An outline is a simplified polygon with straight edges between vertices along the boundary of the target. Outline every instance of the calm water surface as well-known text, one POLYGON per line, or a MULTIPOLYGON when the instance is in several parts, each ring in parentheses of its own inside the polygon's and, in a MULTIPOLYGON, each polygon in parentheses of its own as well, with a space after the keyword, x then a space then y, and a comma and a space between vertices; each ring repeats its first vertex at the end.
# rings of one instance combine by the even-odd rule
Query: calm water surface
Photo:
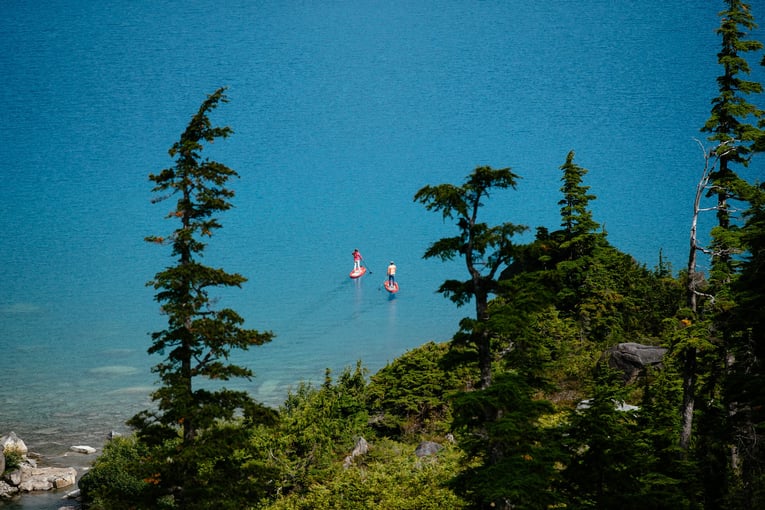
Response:
POLYGON ((124 430, 124 420, 147 405, 154 377, 148 369, 160 360, 146 355, 150 332, 164 327, 151 291, 143 284, 172 261, 168 250, 143 243, 144 235, 167 235, 176 225, 162 219, 172 205, 151 203, 149 175, 173 164, 166 154, 206 95, 225 85, 231 102, 217 109, 212 120, 235 129, 232 138, 218 142, 206 154, 237 170, 235 208, 220 217, 224 227, 211 241, 204 261, 250 278, 242 289, 219 294, 221 305, 234 307, 252 328, 275 332, 274 342, 236 357, 256 372, 256 379, 240 384, 261 401, 277 406, 299 381, 320 381, 327 366, 336 372, 361 360, 373 372, 400 354, 428 340, 448 341, 469 309, 457 309, 434 291, 445 278, 463 278, 461 266, 420 258, 430 242, 455 231, 411 199, 424 184, 458 183, 478 165, 509 166, 523 178, 517 191, 494 194, 485 211, 486 219, 557 228, 560 166, 573 148, 597 199, 592 209, 614 244, 653 268, 661 251, 677 270, 685 263, 690 204, 703 161, 696 142, 715 93, 718 4, 596 1, 502 2, 118 2, 8 1, 0 7, 0 108, 4 123, 0 142, 0 436, 14 429, 33 449, 60 463, 87 462, 63 455, 71 444, 101 445, 109 430, 124 430), (390 259, 397 262, 402 291, 393 299, 379 288, 390 259), (359 247, 372 273, 355 282, 348 279, 352 250, 359 247))

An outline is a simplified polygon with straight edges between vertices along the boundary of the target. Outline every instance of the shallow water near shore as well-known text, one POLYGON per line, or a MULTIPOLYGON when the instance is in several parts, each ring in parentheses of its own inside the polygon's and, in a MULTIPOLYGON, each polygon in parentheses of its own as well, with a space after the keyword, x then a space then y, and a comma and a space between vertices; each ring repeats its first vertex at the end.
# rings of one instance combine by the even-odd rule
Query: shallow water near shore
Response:
MULTIPOLYGON (((653 268, 661 252, 677 272, 685 264, 692 198, 704 162, 697 140, 716 91, 719 1, 699 8, 694 2, 534 2, 215 2, 129 2, 108 6, 83 2, 8 3, 0 20, 0 106, 6 125, 0 138, 0 436, 13 430, 51 465, 88 464, 90 457, 68 452, 70 445, 87 444, 100 449, 111 431, 127 432, 124 421, 149 405, 155 377, 149 369, 161 359, 146 355, 151 333, 165 326, 146 281, 173 262, 168 250, 142 241, 148 235, 168 235, 176 226, 164 218, 172 204, 153 204, 148 174, 173 165, 167 153, 207 94, 225 85, 230 102, 213 112, 214 123, 233 127, 234 135, 205 150, 205 155, 238 171, 233 209, 219 216, 223 227, 210 241, 203 262, 250 278, 242 288, 218 293, 219 306, 231 306, 245 318, 247 327, 275 332, 273 343, 234 355, 233 360, 254 369, 255 379, 230 384, 275 407, 301 381, 323 381, 325 367, 337 373, 361 360, 371 372, 425 341, 448 341, 470 308, 458 309, 435 291, 445 279, 466 277, 460 263, 421 259, 431 241, 456 233, 452 226, 411 199, 425 184, 458 183, 477 166, 510 167, 522 177, 516 191, 496 192, 486 204, 485 220, 558 228, 560 169, 569 150, 576 150, 576 163, 587 169, 594 217, 608 232, 611 243, 653 268), (394 297, 382 289, 386 264, 395 260, 401 289, 394 297), (357 281, 349 278, 354 247, 363 253, 369 273, 357 281)), ((55 508, 56 494, 0 504, 2 508, 55 508)), ((755 65, 753 78, 763 82, 762 69, 755 65)))

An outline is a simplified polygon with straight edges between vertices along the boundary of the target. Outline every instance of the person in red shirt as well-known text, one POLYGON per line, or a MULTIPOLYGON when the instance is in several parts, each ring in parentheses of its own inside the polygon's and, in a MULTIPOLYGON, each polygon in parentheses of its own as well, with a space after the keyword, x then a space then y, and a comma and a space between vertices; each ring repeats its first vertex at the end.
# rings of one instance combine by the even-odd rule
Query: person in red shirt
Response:
POLYGON ((352 254, 353 255, 354 263, 354 271, 360 270, 360 265, 363 258, 358 249, 355 249, 352 254))

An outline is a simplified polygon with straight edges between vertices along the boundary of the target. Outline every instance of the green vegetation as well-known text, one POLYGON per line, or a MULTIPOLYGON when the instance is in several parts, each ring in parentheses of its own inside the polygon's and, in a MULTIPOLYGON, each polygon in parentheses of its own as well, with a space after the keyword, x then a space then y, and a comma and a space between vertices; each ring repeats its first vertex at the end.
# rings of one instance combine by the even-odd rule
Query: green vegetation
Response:
POLYGON ((461 325, 464 334, 458 338, 469 338, 478 350, 478 363, 481 374, 479 386, 485 388, 491 384, 491 332, 488 328, 488 302, 490 295, 496 293, 496 275, 513 258, 513 245, 510 238, 515 234, 525 231, 527 227, 508 222, 492 227, 478 220, 479 209, 484 205, 482 201, 495 189, 515 188, 519 177, 508 168, 495 170, 489 167, 478 167, 466 179, 465 183, 459 187, 449 184, 422 187, 413 198, 424 204, 428 210, 440 211, 445 219, 456 219, 459 235, 441 239, 433 243, 425 253, 425 258, 439 257, 443 260, 451 260, 458 255, 464 258, 469 277, 468 281, 446 280, 438 290, 459 306, 466 304, 473 300, 475 304, 475 319, 465 319, 461 325))
MULTIPOLYGON (((15 449, 8 449, 0 452, 0 454, 3 454, 5 459, 5 472, 11 471, 16 469, 20 466, 24 456, 19 450, 15 449)), ((0 473, 1 476, 4 473, 0 473)))
POLYGON ((128 422, 136 429, 140 447, 148 449, 141 459, 142 479, 148 483, 141 487, 140 496, 149 506, 162 504, 182 508, 206 508, 206 503, 218 490, 230 490, 234 498, 260 492, 260 488, 250 482, 259 478, 260 472, 250 473, 249 456, 233 459, 230 445, 248 434, 242 426, 273 420, 275 413, 257 404, 246 392, 206 386, 205 382, 251 377, 251 370, 227 362, 233 349, 243 350, 271 341, 273 334, 241 328, 244 320, 232 309, 213 309, 210 290, 219 287, 238 287, 247 280, 242 276, 204 265, 199 262, 206 245, 202 240, 221 226, 215 214, 230 209, 234 192, 226 187, 227 181, 238 174, 224 165, 200 157, 205 144, 230 135, 230 127, 213 127, 208 116, 221 102, 226 102, 225 89, 219 89, 205 100, 178 141, 169 149, 169 155, 175 158, 175 165, 149 177, 155 184, 153 191, 160 194, 157 202, 177 198, 168 217, 179 221, 179 225, 169 237, 153 236, 147 238, 147 242, 171 245, 176 264, 161 271, 147 284, 158 290, 156 298, 168 320, 167 328, 152 335, 153 343, 147 352, 166 356, 153 370, 160 377, 161 387, 152 394, 158 409, 142 411, 128 422))
POLYGON ((461 185, 444 184, 422 187, 413 198, 456 224, 456 235, 433 242, 424 257, 464 258, 470 279, 445 281, 439 290, 459 306, 474 302, 477 314, 462 321, 451 343, 427 343, 402 355, 370 377, 360 362, 334 379, 328 370, 323 385, 300 384, 279 409, 266 409, 240 393, 194 386, 191 381, 250 376, 248 369, 223 364, 230 350, 270 341, 271 334, 239 329, 242 319, 232 311, 211 312, 206 287, 240 285, 245 278, 201 266, 192 258, 205 247, 195 235, 207 236, 219 226, 210 214, 225 210, 233 193, 222 186, 234 172, 216 163, 198 163, 199 142, 229 135, 228 128, 211 128, 206 113, 224 99, 221 89, 207 100, 170 155, 178 155, 177 166, 152 177, 158 191, 182 194, 172 215, 183 222, 170 238, 179 264, 158 274, 153 283, 170 322, 167 330, 155 334, 150 353, 170 353, 156 369, 163 385, 154 396, 159 408, 134 417, 135 437, 112 440, 80 485, 92 508, 241 508, 274 510, 383 508, 387 510, 440 508, 511 509, 732 509, 765 507, 765 195, 765 184, 745 182, 734 170, 761 157, 765 142, 760 111, 741 96, 761 91, 759 85, 737 77, 748 70, 744 56, 762 46, 744 37, 755 26, 746 3, 728 0, 721 22, 723 76, 706 130, 717 147, 706 153, 693 219, 705 209, 719 214, 710 246, 700 246, 693 230, 688 268, 675 276, 662 260, 651 270, 611 245, 589 207, 596 197, 584 183, 587 172, 569 151, 561 168, 560 224, 554 230, 539 225, 532 241, 519 245, 509 239, 527 228, 507 222, 494 227, 478 221, 479 210, 496 206, 495 190, 514 188, 519 177, 508 169, 476 168, 461 185), (608 355, 610 349, 625 342, 664 348, 663 358, 627 375, 608 355), (709 257, 711 274, 702 276, 696 269, 697 256, 709 257), (418 454, 419 445, 430 445, 431 452, 418 454))
POLYGON ((148 474, 145 479, 141 477, 138 468, 148 453, 147 448, 134 437, 125 438, 118 436, 105 445, 103 454, 96 460, 91 471, 79 483, 82 492, 92 499, 91 506, 95 508, 112 508, 116 510, 128 509, 134 506, 136 501, 148 487, 152 480, 148 474))

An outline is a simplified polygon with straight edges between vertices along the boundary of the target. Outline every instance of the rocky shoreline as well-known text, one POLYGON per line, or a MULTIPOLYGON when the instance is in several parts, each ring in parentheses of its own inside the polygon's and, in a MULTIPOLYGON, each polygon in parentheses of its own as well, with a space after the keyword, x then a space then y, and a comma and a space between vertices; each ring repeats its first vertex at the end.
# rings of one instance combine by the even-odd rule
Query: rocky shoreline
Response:
MULTIPOLYGON (((75 467, 53 467, 41 465, 42 456, 29 451, 24 441, 12 431, 7 435, 0 437, 0 502, 12 500, 21 497, 25 494, 71 488, 61 499, 66 501, 60 506, 58 510, 80 510, 80 496, 77 482, 86 469, 79 473, 75 467)), ((70 451, 83 455, 90 455, 95 454, 97 450, 93 447, 82 445, 75 445, 70 447, 70 451)))

